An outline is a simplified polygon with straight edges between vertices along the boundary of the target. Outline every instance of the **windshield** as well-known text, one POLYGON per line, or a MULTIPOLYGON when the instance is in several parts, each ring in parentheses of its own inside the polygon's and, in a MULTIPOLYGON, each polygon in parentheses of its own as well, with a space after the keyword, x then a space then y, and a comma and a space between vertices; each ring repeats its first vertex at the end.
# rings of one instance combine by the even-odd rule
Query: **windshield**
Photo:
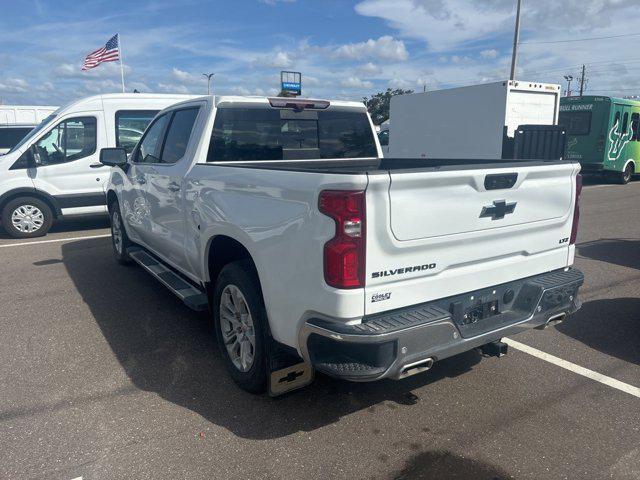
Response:
POLYGON ((592 111, 572 111, 568 112, 560 112, 559 117, 559 125, 565 127, 568 135, 588 135, 590 132, 592 111))
POLYGON ((234 107, 230 108, 219 108, 216 116, 210 149, 207 161, 293 160, 312 159, 367 158, 377 157, 377 150, 370 123, 365 111, 353 110, 307 110, 300 112, 286 109, 234 107))
POLYGON ((18 143, 7 153, 10 153, 17 150, 27 143, 33 138, 49 124, 57 115, 53 114, 47 117, 38 125, 32 130, 18 143))

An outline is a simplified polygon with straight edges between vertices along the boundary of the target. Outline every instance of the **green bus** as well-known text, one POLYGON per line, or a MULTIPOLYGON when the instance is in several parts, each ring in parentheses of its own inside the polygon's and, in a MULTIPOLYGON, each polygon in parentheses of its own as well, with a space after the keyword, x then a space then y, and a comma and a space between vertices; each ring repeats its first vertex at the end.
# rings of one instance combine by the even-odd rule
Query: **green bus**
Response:
POLYGON ((600 174, 610 176, 619 183, 627 184, 635 173, 640 173, 640 101, 636 101, 602 96, 563 97, 560 103, 559 124, 567 129, 567 142, 566 159, 580 161, 583 174, 600 174))

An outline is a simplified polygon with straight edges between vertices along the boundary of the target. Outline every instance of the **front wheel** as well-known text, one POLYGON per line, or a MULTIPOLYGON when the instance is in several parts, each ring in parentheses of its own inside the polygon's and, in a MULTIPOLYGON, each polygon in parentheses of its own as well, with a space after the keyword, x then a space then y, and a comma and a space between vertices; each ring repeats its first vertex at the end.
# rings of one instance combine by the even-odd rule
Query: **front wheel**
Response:
POLYGON ((243 389, 251 393, 263 393, 267 385, 267 361, 268 357, 266 344, 268 336, 267 328, 268 322, 257 275, 250 261, 243 260, 229 264, 223 268, 218 277, 213 298, 213 311, 215 328, 219 346, 228 371, 235 382, 243 389))
POLYGON ((53 215, 50 207, 43 201, 34 197, 20 197, 12 200, 7 203, 2 211, 2 223, 7 233, 14 238, 32 238, 46 235, 53 223, 53 215))
POLYGON ((131 245, 131 243, 124 227, 121 212, 117 201, 111 205, 110 212, 111 237, 114 256, 117 262, 123 265, 127 265, 133 263, 127 252, 127 250, 131 245))

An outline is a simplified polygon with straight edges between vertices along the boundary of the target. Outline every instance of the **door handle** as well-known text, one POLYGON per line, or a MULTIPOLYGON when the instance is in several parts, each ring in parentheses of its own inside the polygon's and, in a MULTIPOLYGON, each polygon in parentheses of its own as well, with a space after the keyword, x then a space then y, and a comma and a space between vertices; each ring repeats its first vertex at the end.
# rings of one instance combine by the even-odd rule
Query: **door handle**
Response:
POLYGON ((146 179, 143 177, 136 177, 135 179, 136 183, 141 184, 146 184, 146 179))
POLYGON ((173 182, 172 182, 168 184, 168 189, 173 192, 177 192, 182 188, 177 183, 173 182))
POLYGON ((90 168, 101 168, 105 166, 104 164, 100 163, 93 163, 95 164, 90 164, 90 168))

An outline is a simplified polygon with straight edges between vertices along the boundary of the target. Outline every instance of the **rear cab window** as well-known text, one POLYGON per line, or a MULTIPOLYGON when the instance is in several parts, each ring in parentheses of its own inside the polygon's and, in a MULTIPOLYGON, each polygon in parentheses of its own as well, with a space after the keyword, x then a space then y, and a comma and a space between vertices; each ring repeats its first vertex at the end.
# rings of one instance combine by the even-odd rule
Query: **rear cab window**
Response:
POLYGON ((267 105, 258 106, 219 106, 217 110, 208 154, 207 162, 232 161, 285 160, 367 158, 377 157, 377 150, 373 132, 366 111, 352 108, 330 107, 324 111, 311 109, 299 111, 271 107, 267 105))

